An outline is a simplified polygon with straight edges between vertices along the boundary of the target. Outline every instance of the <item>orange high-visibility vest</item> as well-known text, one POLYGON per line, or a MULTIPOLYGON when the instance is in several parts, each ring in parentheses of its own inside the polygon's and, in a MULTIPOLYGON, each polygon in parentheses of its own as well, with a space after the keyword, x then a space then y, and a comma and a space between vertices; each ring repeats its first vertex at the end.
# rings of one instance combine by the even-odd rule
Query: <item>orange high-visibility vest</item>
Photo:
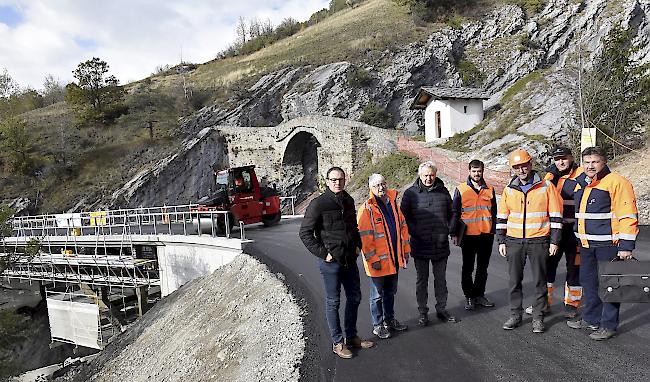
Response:
POLYGON ((498 207, 497 222, 496 228, 499 234, 515 238, 536 238, 549 236, 552 228, 558 231, 553 235, 559 242, 559 233, 562 227, 562 202, 553 184, 549 181, 541 179, 536 171, 533 175, 533 184, 526 194, 521 189, 521 182, 516 176, 504 190, 501 201, 498 207))
POLYGON ((584 248, 608 246, 618 246, 619 250, 632 251, 635 247, 635 243, 638 232, 638 212, 635 195, 632 184, 619 174, 610 172, 607 166, 591 180, 583 173, 578 178, 575 192, 576 214, 577 223, 575 227, 575 233, 584 248))
POLYGON ((396 220, 397 244, 396 252, 391 251, 391 236, 375 197, 371 194, 369 198, 360 208, 358 212, 358 226, 362 242, 363 263, 367 275, 371 277, 378 277, 390 275, 397 273, 397 267, 406 267, 407 260, 410 255, 410 240, 404 216, 400 209, 396 199, 398 194, 396 190, 388 189, 387 196, 396 220), (394 261, 397 256, 397 265, 394 261))
POLYGON ((478 195, 475 190, 466 183, 462 183, 457 188, 461 197, 461 220, 467 225, 466 235, 479 235, 482 233, 492 233, 493 218, 491 210, 494 196, 494 191, 492 186, 488 186, 480 189, 478 195))

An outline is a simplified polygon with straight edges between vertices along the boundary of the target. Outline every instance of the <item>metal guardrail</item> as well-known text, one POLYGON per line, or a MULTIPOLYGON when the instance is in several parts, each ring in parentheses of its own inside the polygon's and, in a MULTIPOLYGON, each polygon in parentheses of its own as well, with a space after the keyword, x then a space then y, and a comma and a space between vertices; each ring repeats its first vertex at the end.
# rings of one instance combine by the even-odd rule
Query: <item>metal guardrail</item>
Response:
MULTIPOLYGON (((12 224, 12 236, 27 237, 101 235, 163 234, 178 235, 196 235, 209 234, 213 236, 220 236, 231 237, 231 224, 229 215, 227 211, 199 211, 196 204, 187 205, 153 207, 58 214, 50 214, 15 217, 12 224)), ((243 225, 239 225, 242 239, 245 235, 243 225)))
POLYGON ((283 196, 285 197, 280 197, 280 202, 282 205, 282 202, 286 200, 290 200, 291 214, 292 216, 295 215, 295 204, 296 196, 283 196))

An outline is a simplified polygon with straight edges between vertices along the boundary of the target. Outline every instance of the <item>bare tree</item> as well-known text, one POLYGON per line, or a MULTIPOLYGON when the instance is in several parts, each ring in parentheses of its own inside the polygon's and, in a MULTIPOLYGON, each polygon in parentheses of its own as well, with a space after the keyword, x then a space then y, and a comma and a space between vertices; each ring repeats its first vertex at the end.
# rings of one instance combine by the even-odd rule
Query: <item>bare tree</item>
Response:
POLYGON ((261 29, 262 31, 260 20, 256 17, 255 17, 250 20, 248 30, 249 28, 249 35, 250 39, 252 39, 257 38, 261 36, 261 29))
POLYGON ((43 84, 43 89, 42 94, 46 105, 50 105, 59 102, 63 101, 65 97, 65 89, 58 79, 53 76, 52 74, 48 74, 45 78, 43 84))
POLYGON ((247 40, 247 34, 248 36, 246 21, 244 17, 240 16, 238 20, 238 22, 236 26, 237 42, 241 45, 243 45, 247 40))
POLYGON ((264 36, 268 36, 272 34, 274 30, 273 24, 272 24, 271 20, 267 18, 261 25, 261 34, 264 36))
POLYGON ((6 69, 7 68, 3 68, 2 72, 0 72, 0 98, 10 97, 9 96, 14 93, 18 90, 18 85, 8 73, 6 69))

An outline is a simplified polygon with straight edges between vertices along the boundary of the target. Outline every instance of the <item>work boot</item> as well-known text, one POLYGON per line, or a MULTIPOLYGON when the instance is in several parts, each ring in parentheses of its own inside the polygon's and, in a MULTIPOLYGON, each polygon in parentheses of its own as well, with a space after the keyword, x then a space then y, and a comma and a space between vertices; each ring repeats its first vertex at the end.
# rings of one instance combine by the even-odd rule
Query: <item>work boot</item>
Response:
POLYGON ((465 310, 471 311, 475 309, 475 304, 474 299, 470 298, 466 298, 465 307, 464 305, 465 310))
POLYGON ((543 333, 545 330, 545 328, 543 320, 539 319, 533 319, 532 324, 532 332, 535 333, 543 333))
POLYGON ((352 338, 346 338, 345 342, 349 347, 361 349, 365 349, 372 348, 375 344, 373 341, 369 340, 364 340, 357 336, 356 336, 352 338))
POLYGON ((494 307, 495 305, 492 301, 488 300, 485 296, 480 296, 474 299, 475 305, 486 307, 494 307))
POLYGON ((374 334, 381 339, 386 339, 391 337, 391 335, 388 329, 384 324, 376 325, 373 329, 373 334, 374 334))
POLYGON ((349 359, 353 357, 353 354, 343 342, 337 344, 333 344, 333 353, 344 359, 349 359))
POLYGON ((564 317, 569 319, 573 319, 577 318, 578 314, 578 308, 571 305, 565 305, 565 310, 564 317))
POLYGON ((428 325, 429 323, 428 313, 420 313, 418 321, 418 325, 422 327, 424 327, 428 325))
POLYGON ((567 321, 567 324, 570 328, 575 329, 587 329, 592 331, 596 331, 599 330, 599 325, 597 325, 591 324, 586 321, 582 319, 578 320, 570 321, 567 321))
POLYGON ((408 329, 408 326, 402 324, 397 320, 393 318, 393 319, 388 320, 385 324, 389 330, 400 331, 404 331, 408 329))
POLYGON ((502 326, 504 330, 512 330, 521 325, 522 321, 522 317, 520 316, 511 316, 502 326))
POLYGON ((589 335, 589 338, 593 340, 600 341, 607 340, 615 336, 616 332, 615 331, 604 328, 600 328, 589 335))
POLYGON ((436 313, 436 316, 439 320, 447 322, 454 323, 460 322, 460 320, 448 313, 449 312, 445 310, 436 313))

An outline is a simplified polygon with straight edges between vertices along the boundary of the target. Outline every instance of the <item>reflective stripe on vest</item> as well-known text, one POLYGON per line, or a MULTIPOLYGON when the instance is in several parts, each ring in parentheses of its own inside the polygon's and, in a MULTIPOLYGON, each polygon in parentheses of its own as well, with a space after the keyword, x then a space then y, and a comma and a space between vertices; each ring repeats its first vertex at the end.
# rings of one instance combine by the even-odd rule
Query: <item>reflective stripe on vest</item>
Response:
POLYGON ((479 235, 483 233, 488 233, 492 232, 493 219, 492 214, 492 207, 494 192, 492 187, 481 188, 478 192, 466 183, 461 183, 457 188, 460 195, 461 203, 461 221, 467 225, 466 235, 479 235))

